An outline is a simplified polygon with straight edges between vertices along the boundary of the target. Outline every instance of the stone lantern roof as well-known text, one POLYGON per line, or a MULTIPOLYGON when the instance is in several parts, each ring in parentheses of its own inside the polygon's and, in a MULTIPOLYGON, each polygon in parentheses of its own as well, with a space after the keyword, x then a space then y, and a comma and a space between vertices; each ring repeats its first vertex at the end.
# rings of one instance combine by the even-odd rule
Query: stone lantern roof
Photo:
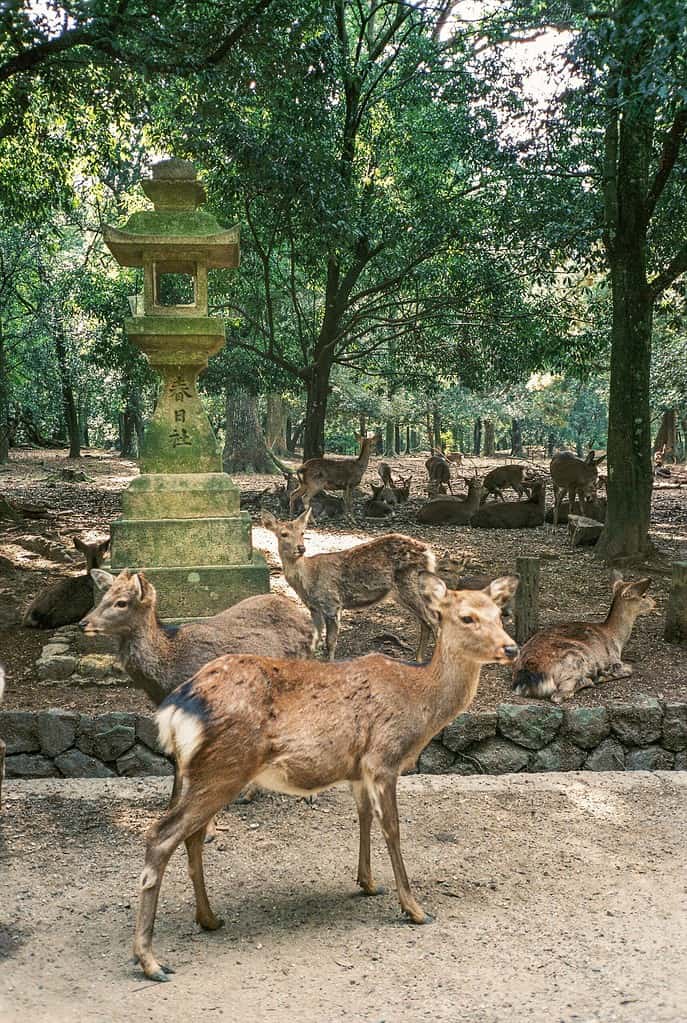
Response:
POLYGON ((151 261, 164 264, 167 272, 192 273, 199 262, 208 268, 237 267, 239 263, 239 226, 223 229, 213 215, 197 208, 206 198, 205 188, 197 179, 195 168, 189 161, 173 158, 153 165, 151 178, 142 181, 143 192, 154 202, 154 210, 140 211, 131 215, 122 230, 106 226, 104 233, 104 241, 121 266, 140 267, 151 261))

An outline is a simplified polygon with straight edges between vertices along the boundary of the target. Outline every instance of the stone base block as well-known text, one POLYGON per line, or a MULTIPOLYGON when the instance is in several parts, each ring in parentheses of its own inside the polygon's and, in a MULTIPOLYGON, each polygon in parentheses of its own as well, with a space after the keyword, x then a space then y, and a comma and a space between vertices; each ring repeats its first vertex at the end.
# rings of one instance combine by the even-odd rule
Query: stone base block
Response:
POLYGON ((168 519, 213 518, 235 516, 239 513, 240 492, 229 476, 223 473, 206 473, 186 474, 144 474, 133 479, 122 496, 123 519, 127 520, 148 519, 168 519))
POLYGON ((233 516, 212 518, 148 519, 117 519, 111 526, 111 561, 114 572, 127 567, 141 569, 147 566, 174 568, 187 565, 222 566, 251 564, 252 549, 250 516, 245 511, 233 516))
POLYGON ((154 585, 158 594, 158 611, 164 622, 175 622, 192 619, 199 620, 214 615, 247 597, 269 592, 269 570, 264 558, 255 552, 251 562, 235 565, 184 567, 140 567, 154 585))

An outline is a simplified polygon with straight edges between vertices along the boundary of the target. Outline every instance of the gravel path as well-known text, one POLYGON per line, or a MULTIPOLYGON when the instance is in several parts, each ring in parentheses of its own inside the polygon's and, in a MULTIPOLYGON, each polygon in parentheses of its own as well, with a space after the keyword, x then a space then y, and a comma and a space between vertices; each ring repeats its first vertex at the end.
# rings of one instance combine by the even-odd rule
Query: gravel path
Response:
POLYGON ((199 933, 192 921, 192 895, 181 852, 173 857, 162 888, 156 935, 158 956, 178 970, 169 985, 150 984, 128 960, 138 875, 143 863, 143 831, 166 800, 166 781, 7 781, 0 827, 0 1017, 4 1023, 169 1023, 194 1020, 405 1023, 521 1023, 683 1023, 687 1016, 687 773, 504 776, 495 778, 411 777, 401 781, 400 808, 406 862, 418 896, 437 921, 418 929, 400 922, 389 863, 378 831, 373 835, 373 861, 390 894, 376 899, 352 898, 357 837, 353 805, 346 791, 325 794, 313 806, 274 796, 223 813, 224 830, 204 858, 211 901, 227 926, 214 934, 199 933))

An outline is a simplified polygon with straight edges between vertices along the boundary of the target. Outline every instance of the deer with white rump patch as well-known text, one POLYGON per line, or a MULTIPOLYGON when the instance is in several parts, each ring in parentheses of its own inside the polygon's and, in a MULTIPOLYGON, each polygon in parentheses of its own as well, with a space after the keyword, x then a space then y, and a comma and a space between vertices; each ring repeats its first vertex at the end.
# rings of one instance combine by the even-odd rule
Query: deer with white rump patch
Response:
POLYGON ((401 534, 392 533, 348 549, 305 557, 304 537, 310 514, 309 510, 298 518, 289 522, 280 521, 266 511, 262 516, 262 524, 275 534, 286 579, 309 609, 321 644, 325 647, 330 660, 334 659, 342 610, 368 608, 390 594, 419 620, 421 631, 416 656, 419 661, 425 656, 428 641, 434 630, 434 622, 420 593, 418 578, 421 571, 434 571, 435 556, 424 543, 401 534))
POLYGON ((297 499, 301 498, 304 506, 307 511, 314 496, 324 490, 342 490, 347 513, 352 514, 352 492, 360 483, 369 463, 370 454, 375 440, 375 434, 366 437, 356 434, 356 439, 360 445, 360 452, 358 458, 313 458, 308 460, 297 469, 299 485, 290 495, 290 505, 292 513, 297 499))
POLYGON ((370 835, 373 816, 378 817, 390 857, 402 912, 416 925, 432 921, 411 891, 401 852, 396 790, 399 773, 415 764, 419 753, 435 734, 469 706, 476 693, 483 663, 511 663, 518 649, 501 624, 500 606, 511 597, 518 581, 510 577, 495 580, 486 590, 474 592, 449 591, 438 577, 424 572, 418 580, 422 601, 439 629, 432 662, 421 667, 376 654, 328 665, 245 656, 230 656, 217 659, 167 697, 157 714, 161 743, 176 757, 182 782, 180 798, 149 830, 134 940, 134 956, 150 979, 165 982, 172 970, 156 961, 152 941, 159 892, 168 860, 181 842, 185 842, 196 905, 196 922, 209 931, 223 924, 210 907, 204 881, 202 859, 205 823, 250 781, 279 792, 308 795, 341 783, 349 784, 357 805, 360 833, 357 882, 367 896, 383 893, 373 879, 370 860, 370 835))
POLYGON ((622 651, 631 634, 636 618, 653 610, 656 605, 652 598, 645 596, 651 580, 646 578, 635 583, 623 581, 618 572, 612 575, 613 600, 605 621, 597 623, 589 622, 575 622, 556 625, 540 630, 525 643, 513 668, 513 688, 519 696, 548 697, 555 703, 560 703, 581 689, 590 687, 608 677, 623 678, 632 675, 632 667, 622 661, 622 651))

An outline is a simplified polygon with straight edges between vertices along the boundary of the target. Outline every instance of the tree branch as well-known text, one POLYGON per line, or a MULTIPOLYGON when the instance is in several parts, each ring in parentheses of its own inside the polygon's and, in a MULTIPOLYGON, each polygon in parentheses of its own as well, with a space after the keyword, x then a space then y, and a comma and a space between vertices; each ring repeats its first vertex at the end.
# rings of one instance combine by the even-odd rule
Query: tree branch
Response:
POLYGON ((687 130, 687 107, 683 107, 677 112, 670 128, 664 137, 660 161, 655 177, 649 189, 645 206, 645 226, 648 224, 674 167, 679 151, 687 130))

